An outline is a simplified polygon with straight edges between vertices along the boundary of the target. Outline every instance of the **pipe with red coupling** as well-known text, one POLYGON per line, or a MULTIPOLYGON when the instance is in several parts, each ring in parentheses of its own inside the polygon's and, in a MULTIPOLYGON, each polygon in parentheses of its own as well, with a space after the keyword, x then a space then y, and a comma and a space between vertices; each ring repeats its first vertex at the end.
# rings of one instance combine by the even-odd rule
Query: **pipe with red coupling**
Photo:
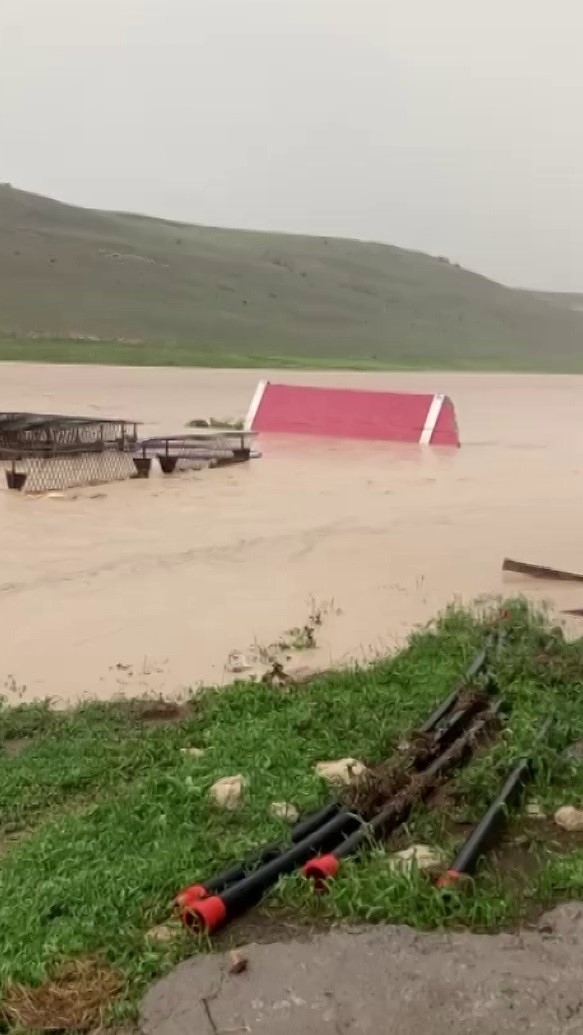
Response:
MULTIPOLYGON (((343 846, 349 844, 351 835, 359 835, 370 827, 364 820, 338 801, 331 801, 319 810, 300 821, 292 828, 290 848, 278 843, 268 845, 213 877, 201 881, 182 890, 175 898, 175 903, 185 924, 189 927, 212 931, 228 919, 259 901, 267 888, 281 876, 300 866, 312 855, 323 848, 342 850, 343 846)), ((494 637, 490 635, 484 648, 477 653, 455 690, 442 702, 421 728, 422 733, 432 732, 445 717, 446 722, 436 735, 436 746, 443 749, 454 739, 461 727, 475 710, 474 705, 454 710, 466 683, 483 668, 494 637)), ((320 861, 328 856, 320 856, 320 861)))
MULTIPOLYGON (((491 847, 499 835, 507 819, 509 809, 517 803, 525 785, 532 777, 534 766, 533 754, 521 758, 508 775, 499 793, 463 845, 450 868, 437 879, 436 887, 440 889, 452 888, 462 876, 473 873, 480 859, 491 847)), ((538 743, 547 736, 553 721, 549 716, 535 739, 538 743)))
POLYGON ((502 706, 502 701, 496 700, 486 712, 479 715, 468 729, 424 770, 414 776, 408 785, 402 790, 369 822, 360 826, 329 852, 307 861, 301 870, 304 876, 314 881, 316 890, 323 891, 327 881, 335 878, 340 868, 341 860, 357 852, 367 844, 386 836, 406 820, 416 800, 422 799, 434 789, 435 783, 441 776, 461 763, 470 749, 474 740, 494 721, 502 706))
MULTIPOLYGON (((274 842, 254 851, 246 857, 212 877, 200 881, 183 889, 175 896, 174 905, 181 912, 188 908, 192 903, 221 892, 231 885, 242 880, 258 868, 275 859, 290 847, 286 843, 274 842)), ((291 843, 293 844, 304 839, 341 811, 341 802, 332 801, 295 823, 291 830, 291 843)))
POLYGON ((343 811, 334 816, 303 839, 261 866, 252 873, 225 888, 221 893, 198 899, 187 899, 181 907, 182 920, 189 929, 211 933, 225 923, 259 902, 267 890, 275 884, 280 877, 303 865, 311 856, 321 849, 329 850, 336 845, 342 836, 348 835, 363 824, 362 818, 356 814, 343 811))

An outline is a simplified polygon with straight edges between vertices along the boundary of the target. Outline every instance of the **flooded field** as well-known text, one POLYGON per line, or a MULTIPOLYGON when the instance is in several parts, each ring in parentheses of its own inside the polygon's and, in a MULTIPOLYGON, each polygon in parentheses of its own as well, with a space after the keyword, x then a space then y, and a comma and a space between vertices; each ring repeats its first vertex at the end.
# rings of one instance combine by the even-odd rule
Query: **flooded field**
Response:
MULTIPOLYGON (((583 585, 537 583, 500 574, 504 555, 576 571, 583 569, 580 523, 583 377, 451 374, 279 374, 273 380, 448 393, 455 402, 463 445, 459 451, 265 436, 257 443, 264 457, 247 465, 123 483, 35 498, 0 490, 0 693, 72 701, 83 695, 178 693, 191 686, 233 679, 228 656, 238 651, 261 673, 264 649, 274 642, 294 643, 293 627, 302 627, 313 610, 323 611, 315 649, 290 651, 289 669, 321 668, 396 648, 415 624, 425 622, 450 601, 483 595, 526 591, 537 599, 549 598, 559 607, 583 607, 583 585)), ((144 433, 177 433, 194 417, 238 418, 244 415, 260 372, 248 371, 6 365, 0 367, 0 409, 124 417, 142 421, 144 433)))

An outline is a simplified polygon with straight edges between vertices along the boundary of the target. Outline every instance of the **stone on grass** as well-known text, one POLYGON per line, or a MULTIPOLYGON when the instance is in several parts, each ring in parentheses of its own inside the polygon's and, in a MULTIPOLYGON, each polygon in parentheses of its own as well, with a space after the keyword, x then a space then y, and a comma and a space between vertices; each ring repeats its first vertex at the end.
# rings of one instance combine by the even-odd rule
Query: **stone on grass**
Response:
POLYGON ((367 770, 363 763, 351 757, 348 757, 334 761, 322 762, 316 764, 315 769, 316 773, 330 783, 335 784, 343 784, 347 786, 356 782, 364 776, 367 770))
POLYGON ((181 929, 166 924, 162 924, 153 928, 148 931, 146 936, 148 940, 156 942, 160 944, 167 944, 173 941, 181 929))
POLYGON ((443 856, 434 849, 422 844, 416 844, 394 854, 389 859, 389 869, 400 872, 411 872, 415 866, 421 872, 437 873, 442 870, 444 863, 443 856))
POLYGON ((185 747, 180 749, 180 753, 185 756, 196 758, 201 758, 205 753, 203 749, 196 747, 185 747))
POLYGON ((526 805, 525 812, 528 817, 535 819, 546 819, 546 814, 539 802, 536 800, 530 800, 526 805))
POLYGON ((235 810, 240 804, 243 792, 244 782, 242 774, 229 777, 225 777, 216 781, 211 788, 211 796, 213 800, 218 806, 231 810, 235 810))
POLYGON ((554 817, 555 823, 560 827, 568 831, 575 832, 583 831, 583 809, 578 809, 572 806, 563 806, 557 810, 554 817))
POLYGON ((299 818, 299 811, 293 804, 284 802, 272 802, 269 808, 269 814, 272 818, 285 821, 293 824, 297 822, 299 818))

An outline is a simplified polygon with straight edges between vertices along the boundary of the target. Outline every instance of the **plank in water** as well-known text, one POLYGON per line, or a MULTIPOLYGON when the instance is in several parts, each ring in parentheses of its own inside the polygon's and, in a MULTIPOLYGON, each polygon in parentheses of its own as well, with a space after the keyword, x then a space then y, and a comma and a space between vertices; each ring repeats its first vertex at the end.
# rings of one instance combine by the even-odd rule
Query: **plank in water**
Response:
POLYGON ((512 560, 505 557, 502 567, 503 571, 510 572, 540 579, 583 582, 583 575, 532 564, 512 560))

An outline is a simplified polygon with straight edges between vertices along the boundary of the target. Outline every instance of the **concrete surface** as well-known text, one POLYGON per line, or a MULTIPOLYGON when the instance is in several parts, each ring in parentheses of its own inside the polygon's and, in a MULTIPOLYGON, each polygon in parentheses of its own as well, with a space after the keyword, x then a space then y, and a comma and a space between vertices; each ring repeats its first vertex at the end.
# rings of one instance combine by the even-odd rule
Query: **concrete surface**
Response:
POLYGON ((583 1032, 583 904, 569 904, 548 913, 531 929, 516 934, 476 935, 464 932, 420 934, 406 927, 380 926, 355 929, 338 929, 314 936, 313 941, 249 945, 244 949, 249 961, 245 973, 229 975, 224 954, 197 957, 183 963, 150 990, 142 1006, 141 1025, 143 1035, 391 1035, 508 1035, 578 1035, 583 1032))

